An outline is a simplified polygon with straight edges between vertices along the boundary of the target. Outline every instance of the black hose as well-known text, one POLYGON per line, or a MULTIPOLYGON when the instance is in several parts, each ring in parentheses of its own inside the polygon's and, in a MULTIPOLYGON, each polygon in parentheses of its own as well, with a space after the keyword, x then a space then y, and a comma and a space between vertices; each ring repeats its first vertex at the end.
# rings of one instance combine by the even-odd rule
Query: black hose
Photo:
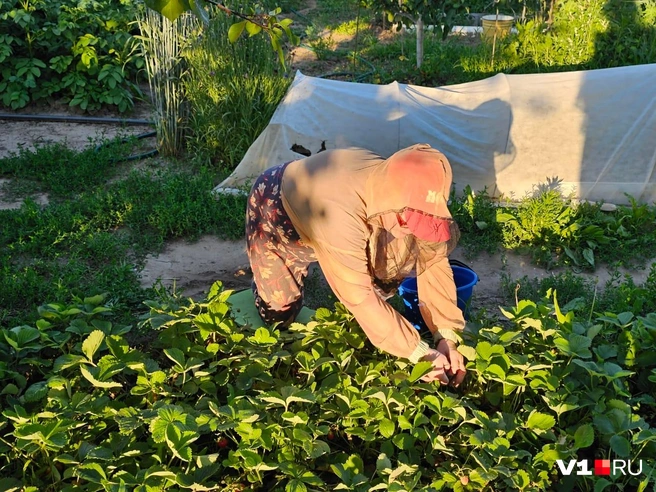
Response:
MULTIPOLYGON (((71 116, 65 115, 21 114, 0 113, 0 120, 28 121, 51 122, 63 122, 87 124, 85 123, 104 124, 136 125, 143 126, 151 126, 155 123, 147 120, 98 117, 71 116)), ((154 149, 141 154, 131 155, 127 157, 115 160, 114 162, 129 161, 138 160, 153 156, 158 154, 158 149, 154 149)), ((136 139, 140 139, 157 136, 156 130, 136 135, 136 139)), ((105 144, 96 145, 95 151, 98 152, 105 144)), ((124 138, 120 142, 127 143, 130 139, 124 138)))
MULTIPOLYGON (((112 162, 118 162, 139 160, 157 155, 158 153, 158 149, 154 149, 140 154, 136 154, 125 157, 124 158, 116 159, 112 162)), ((140 134, 135 137, 131 137, 138 139, 138 140, 151 137, 155 137, 157 134, 156 130, 140 134)), ((108 144, 104 143, 96 146, 95 151, 98 152, 104 146, 108 144)), ((130 138, 123 138, 120 143, 125 143, 129 142, 130 138)))
POLYGON ((127 125, 140 125, 149 126, 154 125, 154 122, 146 120, 97 117, 72 116, 64 115, 51 115, 29 114, 22 114, 0 113, 0 119, 8 120, 23 121, 61 122, 80 123, 118 124, 127 125))
POLYGON ((308 18, 292 8, 288 9, 294 14, 304 20, 310 24, 312 24, 312 21, 308 18))

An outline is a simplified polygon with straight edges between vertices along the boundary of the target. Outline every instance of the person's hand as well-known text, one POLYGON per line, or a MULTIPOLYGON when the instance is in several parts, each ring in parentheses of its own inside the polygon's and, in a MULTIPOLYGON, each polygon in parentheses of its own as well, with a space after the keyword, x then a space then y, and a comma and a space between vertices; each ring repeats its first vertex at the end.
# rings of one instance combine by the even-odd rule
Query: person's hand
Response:
POLYGON ((430 349, 421 360, 431 362, 433 367, 431 371, 423 376, 422 376, 421 380, 425 382, 432 382, 438 380, 445 385, 449 383, 448 372, 450 368, 450 364, 448 358, 437 350, 430 349))
POLYGON ((438 342, 437 351, 442 354, 448 359, 450 367, 447 369, 446 373, 451 379, 450 383, 456 387, 463 383, 466 373, 466 369, 463 356, 457 350, 456 344, 452 340, 443 339, 438 342))

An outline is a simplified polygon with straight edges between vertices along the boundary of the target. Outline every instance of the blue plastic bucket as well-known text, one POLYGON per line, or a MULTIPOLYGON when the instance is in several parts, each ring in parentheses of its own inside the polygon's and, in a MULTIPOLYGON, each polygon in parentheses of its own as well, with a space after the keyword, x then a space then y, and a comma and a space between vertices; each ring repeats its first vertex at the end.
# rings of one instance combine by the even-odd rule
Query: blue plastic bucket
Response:
MULTIPOLYGON (((457 304, 467 319, 468 315, 469 302, 473 293, 473 289, 479 279, 476 273, 471 268, 451 264, 457 293, 457 304)), ((399 294, 402 298, 406 309, 404 316, 418 329, 423 329, 425 325, 420 313, 418 303, 417 281, 415 277, 405 278, 398 290, 399 294)))

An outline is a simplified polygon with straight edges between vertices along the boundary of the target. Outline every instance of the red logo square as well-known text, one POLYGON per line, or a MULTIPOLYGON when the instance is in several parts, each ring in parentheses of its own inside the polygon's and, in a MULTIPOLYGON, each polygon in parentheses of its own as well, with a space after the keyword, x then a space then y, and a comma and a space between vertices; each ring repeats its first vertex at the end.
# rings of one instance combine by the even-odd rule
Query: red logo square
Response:
POLYGON ((610 475, 610 460, 601 460, 595 459, 594 462, 594 474, 597 475, 610 475))

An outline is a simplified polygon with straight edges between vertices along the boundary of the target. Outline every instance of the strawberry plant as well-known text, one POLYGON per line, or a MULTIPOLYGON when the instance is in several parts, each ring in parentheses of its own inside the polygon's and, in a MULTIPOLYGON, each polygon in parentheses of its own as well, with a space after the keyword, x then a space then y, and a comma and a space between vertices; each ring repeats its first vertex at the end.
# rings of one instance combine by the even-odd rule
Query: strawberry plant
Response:
POLYGON ((505 326, 470 326, 461 349, 468 360, 468 380, 458 389, 420 382, 428 363, 412 365, 374 350, 352 316, 338 303, 333 310, 319 309, 313 321, 288 328, 237 326, 231 313, 230 294, 217 282, 204 302, 174 298, 147 302, 149 310, 137 327, 116 325, 102 296, 42 306, 36 325, 3 329, 0 339, 0 407, 0 485, 9 490, 95 491, 100 490, 245 490, 550 490, 570 479, 577 490, 643 490, 653 478, 656 449, 656 314, 638 317, 628 312, 579 320, 567 306, 560 308, 554 292, 538 303, 523 301, 505 311, 505 326), (555 460, 614 458, 643 460, 641 475, 560 476, 555 460), (139 348, 130 343, 135 334, 150 335, 150 341, 139 348))

